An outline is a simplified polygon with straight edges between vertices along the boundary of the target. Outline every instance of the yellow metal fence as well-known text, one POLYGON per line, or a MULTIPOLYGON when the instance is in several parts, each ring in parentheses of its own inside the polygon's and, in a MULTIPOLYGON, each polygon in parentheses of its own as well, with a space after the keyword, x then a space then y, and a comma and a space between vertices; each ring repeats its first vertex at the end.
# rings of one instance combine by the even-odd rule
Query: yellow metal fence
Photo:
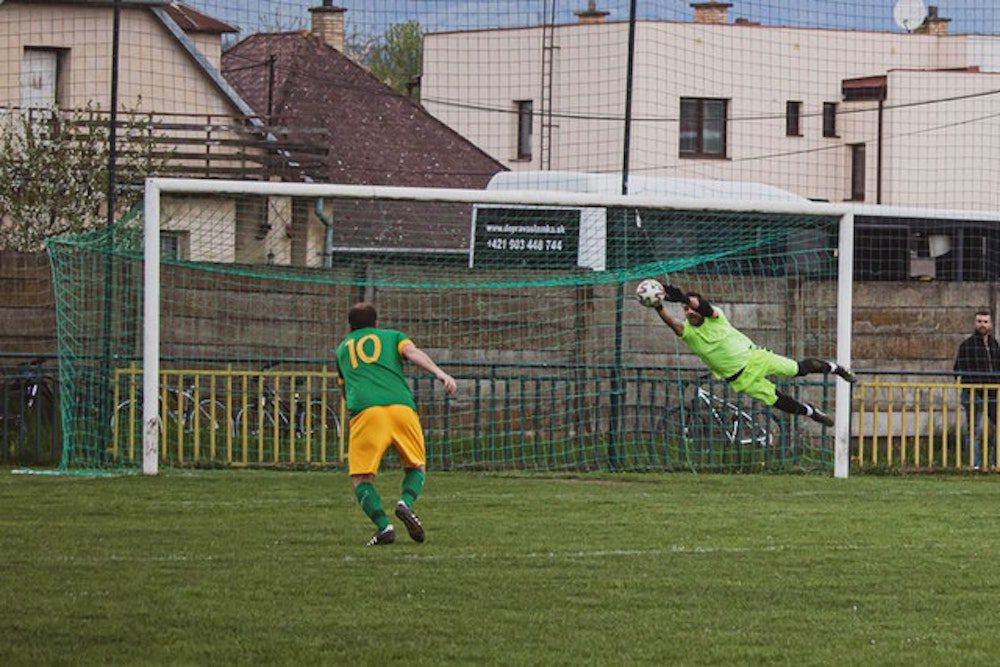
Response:
MULTIPOLYGON (((159 403, 161 461, 179 465, 271 465, 338 466, 345 460, 346 442, 344 406, 334 372, 326 368, 311 371, 245 370, 229 368, 217 370, 161 370, 159 403)), ((979 444, 981 467, 995 469, 1000 443, 1000 432, 986 415, 997 402, 1000 385, 940 381, 888 380, 872 375, 852 387, 851 462, 856 469, 959 470, 974 468, 974 445, 979 444), (970 438, 973 419, 984 424, 979 433, 970 438), (968 412, 962 406, 962 391, 971 398, 968 412)), ((118 461, 135 463, 142 458, 142 370, 135 365, 115 370, 110 455, 118 461)))
MULTIPOLYGON (((340 465, 345 456, 344 409, 335 374, 326 368, 313 371, 237 370, 230 368, 220 370, 165 370, 160 373, 159 415, 160 425, 160 460, 179 465, 340 465)), ((134 462, 142 458, 142 370, 136 366, 114 370, 114 411, 111 418, 110 456, 125 462, 134 462)))
POLYGON ((1000 447, 1000 434, 989 417, 990 405, 996 406, 999 386, 991 384, 960 383, 954 380, 941 382, 891 381, 873 377, 854 386, 852 393, 851 459, 854 466, 861 469, 884 468, 919 470, 970 469, 974 467, 974 448, 976 444, 981 452, 980 463, 982 468, 996 468, 997 452, 1000 447), (962 407, 962 391, 968 392, 970 406, 968 412, 962 407), (978 421, 982 424, 981 433, 975 434, 969 425, 978 421))

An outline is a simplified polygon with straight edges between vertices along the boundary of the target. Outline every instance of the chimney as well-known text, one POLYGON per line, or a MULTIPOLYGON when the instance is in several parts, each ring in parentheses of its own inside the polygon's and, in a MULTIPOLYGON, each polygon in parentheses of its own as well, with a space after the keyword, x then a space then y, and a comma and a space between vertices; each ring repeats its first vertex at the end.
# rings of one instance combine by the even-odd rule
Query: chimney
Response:
POLYGON ((606 11, 600 11, 596 9, 596 0, 588 0, 588 5, 586 10, 575 12, 580 24, 591 24, 604 23, 610 12, 606 11))
POLYGON ((695 10, 694 22, 700 24, 716 24, 723 25, 728 24, 728 12, 730 7, 732 7, 732 3, 719 2, 713 0, 706 2, 699 2, 690 4, 695 10))
POLYGON ((948 32, 948 28, 947 24, 952 20, 948 18, 942 18, 938 16, 938 7, 931 4, 928 8, 928 14, 921 25, 913 32, 917 34, 926 34, 934 36, 946 35, 948 32))
POLYGON ((332 5, 332 0, 323 0, 322 6, 310 8, 309 11, 312 15, 312 23, 311 34, 322 39, 326 43, 340 52, 344 51, 344 14, 347 9, 332 5))

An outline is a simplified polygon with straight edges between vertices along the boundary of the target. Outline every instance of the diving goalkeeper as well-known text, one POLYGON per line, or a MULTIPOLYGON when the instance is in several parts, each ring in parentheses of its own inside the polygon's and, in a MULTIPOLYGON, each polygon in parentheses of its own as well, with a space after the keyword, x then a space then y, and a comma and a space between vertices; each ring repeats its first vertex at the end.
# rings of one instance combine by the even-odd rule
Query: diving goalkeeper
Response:
POLYGON ((857 380, 851 371, 833 362, 810 357, 796 361, 755 345, 747 336, 730 324, 725 315, 698 292, 686 292, 675 286, 669 284, 664 286, 664 294, 659 301, 646 301, 642 304, 654 308, 660 317, 708 367, 714 376, 729 383, 733 390, 794 415, 804 415, 819 423, 829 427, 834 425, 833 418, 813 405, 799 401, 777 389, 769 377, 790 378, 815 373, 833 373, 852 384, 857 380), (681 303, 685 319, 681 320, 671 314, 663 301, 681 303))

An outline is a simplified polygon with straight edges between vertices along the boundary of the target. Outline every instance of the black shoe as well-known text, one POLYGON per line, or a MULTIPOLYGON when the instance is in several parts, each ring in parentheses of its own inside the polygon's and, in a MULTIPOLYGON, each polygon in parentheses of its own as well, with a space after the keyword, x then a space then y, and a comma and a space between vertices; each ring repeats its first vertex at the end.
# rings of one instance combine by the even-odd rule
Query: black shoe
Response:
POLYGON ((837 364, 833 372, 834 374, 840 377, 850 384, 853 384, 857 382, 857 378, 855 374, 846 368, 837 364))
POLYGON ((830 427, 834 427, 834 419, 830 416, 817 408, 813 408, 813 412, 810 416, 811 419, 825 426, 830 427))
POLYGON ((403 500, 397 502, 395 509, 395 514, 403 523, 406 527, 411 538, 418 543, 422 543, 425 539, 425 534, 421 522, 409 506, 403 500))
POLYGON ((365 546, 378 546, 392 544, 395 540, 395 530, 393 525, 389 524, 384 528, 375 533, 375 535, 367 542, 365 546))

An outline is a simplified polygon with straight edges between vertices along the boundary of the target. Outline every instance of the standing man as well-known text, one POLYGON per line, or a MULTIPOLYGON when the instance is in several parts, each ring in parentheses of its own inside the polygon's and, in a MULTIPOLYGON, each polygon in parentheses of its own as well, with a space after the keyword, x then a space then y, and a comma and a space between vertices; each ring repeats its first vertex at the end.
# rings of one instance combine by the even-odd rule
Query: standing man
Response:
POLYGON ((412 392, 403 372, 402 359, 407 359, 436 377, 448 393, 454 394, 457 388, 454 378, 442 371, 430 357, 400 331, 378 328, 376 308, 366 303, 357 303, 348 310, 350 333, 337 347, 336 356, 340 381, 345 390, 347 408, 350 414, 349 472, 356 497, 363 511, 378 528, 366 546, 386 545, 395 541, 395 530, 384 509, 382 500, 373 483, 385 452, 392 445, 401 459, 404 470, 401 498, 395 505, 395 515, 405 525, 410 536, 415 542, 424 542, 425 534, 422 525, 412 508, 423 487, 425 479, 425 443, 412 392))
MULTIPOLYGON (((959 382, 976 385, 1000 383, 1000 345, 992 333, 993 324, 991 312, 984 309, 976 313, 974 322, 975 332, 960 344, 953 367, 954 371, 961 374, 959 382)), ((996 424, 997 402, 997 388, 973 387, 961 389, 961 402, 968 419, 968 437, 967 446, 972 452, 973 467, 979 470, 981 463, 980 446, 983 436, 983 414, 987 414, 991 423, 996 424)), ((990 467, 996 467, 996 448, 990 456, 990 467)))
POLYGON ((643 304, 655 309, 663 322, 668 325, 709 368, 714 377, 727 381, 733 390, 794 415, 804 415, 827 427, 834 426, 833 418, 811 404, 802 402, 778 390, 769 377, 790 378, 813 373, 833 373, 852 384, 857 380, 851 371, 833 362, 809 357, 798 362, 755 345, 747 336, 730 324, 725 315, 697 292, 686 292, 669 283, 664 288, 663 300, 680 303, 683 308, 684 321, 672 315, 663 302, 643 304))

